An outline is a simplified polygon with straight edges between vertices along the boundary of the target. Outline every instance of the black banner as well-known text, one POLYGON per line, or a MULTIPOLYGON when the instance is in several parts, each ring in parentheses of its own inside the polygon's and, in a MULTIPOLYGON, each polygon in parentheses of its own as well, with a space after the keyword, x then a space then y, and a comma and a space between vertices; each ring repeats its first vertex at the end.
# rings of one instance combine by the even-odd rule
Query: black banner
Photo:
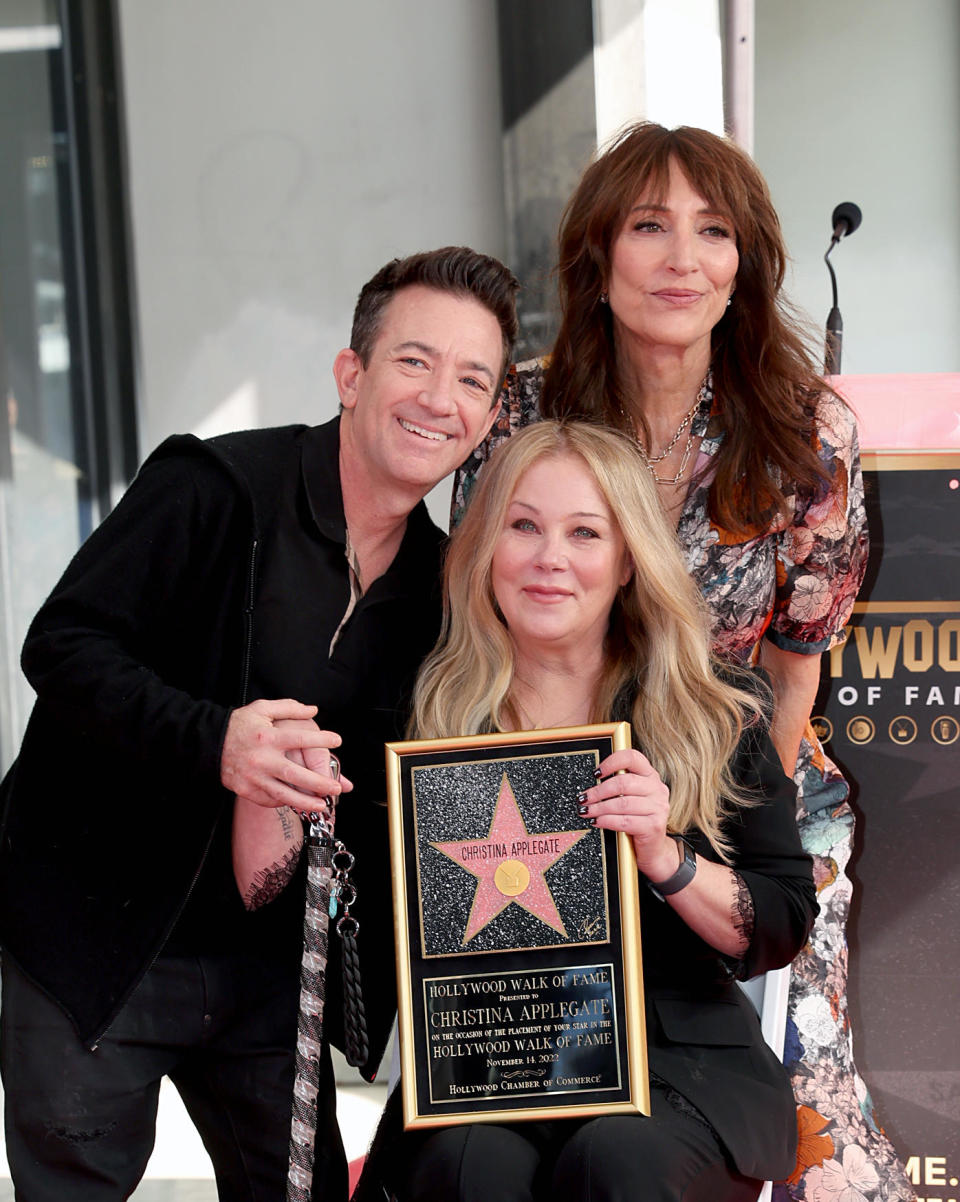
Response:
POLYGON ((849 870, 856 890, 848 931, 851 945, 850 1008, 857 1063, 867 1080, 886 1130, 903 1157, 921 1200, 953 1202, 960 1197, 960 1043, 955 1030, 960 1007, 960 498, 960 455, 869 456, 864 459, 872 548, 867 580, 851 622, 847 643, 825 658, 814 722, 827 750, 851 782, 857 819, 856 851, 849 870))

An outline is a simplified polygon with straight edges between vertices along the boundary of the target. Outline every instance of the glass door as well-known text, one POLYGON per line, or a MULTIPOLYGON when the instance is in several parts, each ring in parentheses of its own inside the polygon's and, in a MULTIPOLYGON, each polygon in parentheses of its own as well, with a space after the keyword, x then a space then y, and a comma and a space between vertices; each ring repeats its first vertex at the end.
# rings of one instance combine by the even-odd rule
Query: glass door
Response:
POLYGON ((76 53, 86 41, 84 31, 71 26, 71 6, 51 0, 6 0, 0 12, 0 773, 7 769, 14 758, 34 697, 19 669, 19 654, 30 620, 73 554, 105 511, 103 421, 91 384, 99 351, 90 335, 98 300, 86 263, 100 264, 100 257, 86 241, 84 199, 89 171, 89 123, 84 120, 82 89, 90 86, 89 56, 76 53))

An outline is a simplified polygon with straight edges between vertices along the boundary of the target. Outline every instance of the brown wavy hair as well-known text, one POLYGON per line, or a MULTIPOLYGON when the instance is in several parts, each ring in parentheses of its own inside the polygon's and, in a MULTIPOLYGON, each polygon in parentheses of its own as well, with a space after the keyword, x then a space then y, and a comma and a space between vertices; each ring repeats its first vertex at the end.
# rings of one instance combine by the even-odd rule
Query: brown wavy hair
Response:
POLYGON ((691 184, 718 214, 727 216, 735 228, 739 263, 732 301, 712 333, 712 371, 724 434, 710 489, 710 517, 723 528, 744 533, 764 528, 775 514, 786 511, 786 494, 794 486, 822 496, 830 483, 817 455, 814 429, 817 397, 829 388, 816 371, 803 326, 781 293, 787 257, 780 224, 764 179, 753 161, 730 140, 691 126, 672 130, 646 122, 627 127, 587 168, 563 215, 559 235, 558 277, 562 316, 560 331, 545 373, 541 404, 545 418, 581 418, 630 432, 630 406, 618 368, 611 311, 600 299, 609 278, 613 244, 639 196, 660 204, 667 196, 670 163, 675 160, 691 184))

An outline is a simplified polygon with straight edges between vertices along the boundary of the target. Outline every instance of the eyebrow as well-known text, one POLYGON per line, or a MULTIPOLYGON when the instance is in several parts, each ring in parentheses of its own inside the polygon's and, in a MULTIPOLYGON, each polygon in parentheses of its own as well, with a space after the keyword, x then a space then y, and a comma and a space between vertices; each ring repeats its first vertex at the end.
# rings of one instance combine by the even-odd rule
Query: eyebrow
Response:
MULTIPOLYGON (((400 353, 410 350, 415 350, 428 355, 435 356, 440 353, 435 347, 417 340, 409 340, 394 347, 392 353, 400 353)), ((479 361, 466 361, 463 366, 468 370, 487 376, 492 385, 495 381, 495 374, 487 365, 479 361)))
MULTIPOLYGON (((628 216, 638 212, 648 212, 667 213, 671 212, 670 208, 664 204, 645 203, 641 203, 632 207, 629 211, 628 216)), ((717 217, 727 221, 732 221, 731 217, 721 210, 710 208, 702 208, 697 211, 697 215, 702 216, 717 217)))
MULTIPOLYGON (((567 518, 584 518, 599 519, 605 521, 612 521, 611 517, 602 513, 587 511, 575 511, 564 516, 567 518)), ((530 503, 518 498, 513 498, 510 503, 512 505, 518 505, 537 514, 541 512, 538 508, 530 503)))

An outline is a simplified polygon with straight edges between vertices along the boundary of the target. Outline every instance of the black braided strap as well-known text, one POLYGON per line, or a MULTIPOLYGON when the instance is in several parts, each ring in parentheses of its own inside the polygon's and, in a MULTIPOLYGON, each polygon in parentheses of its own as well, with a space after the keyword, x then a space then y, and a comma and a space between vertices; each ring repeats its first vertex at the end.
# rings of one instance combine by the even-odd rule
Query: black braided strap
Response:
POLYGON ((348 1064, 354 1067, 363 1067, 369 1058, 369 1048, 365 1012, 362 993, 359 958, 355 934, 338 926, 341 941, 344 1012, 345 1056, 348 1064))
POLYGON ((323 1016, 328 948, 329 903, 332 874, 332 841, 307 837, 307 879, 300 997, 286 1202, 310 1202, 312 1187, 320 1056, 323 1032, 323 1016))

